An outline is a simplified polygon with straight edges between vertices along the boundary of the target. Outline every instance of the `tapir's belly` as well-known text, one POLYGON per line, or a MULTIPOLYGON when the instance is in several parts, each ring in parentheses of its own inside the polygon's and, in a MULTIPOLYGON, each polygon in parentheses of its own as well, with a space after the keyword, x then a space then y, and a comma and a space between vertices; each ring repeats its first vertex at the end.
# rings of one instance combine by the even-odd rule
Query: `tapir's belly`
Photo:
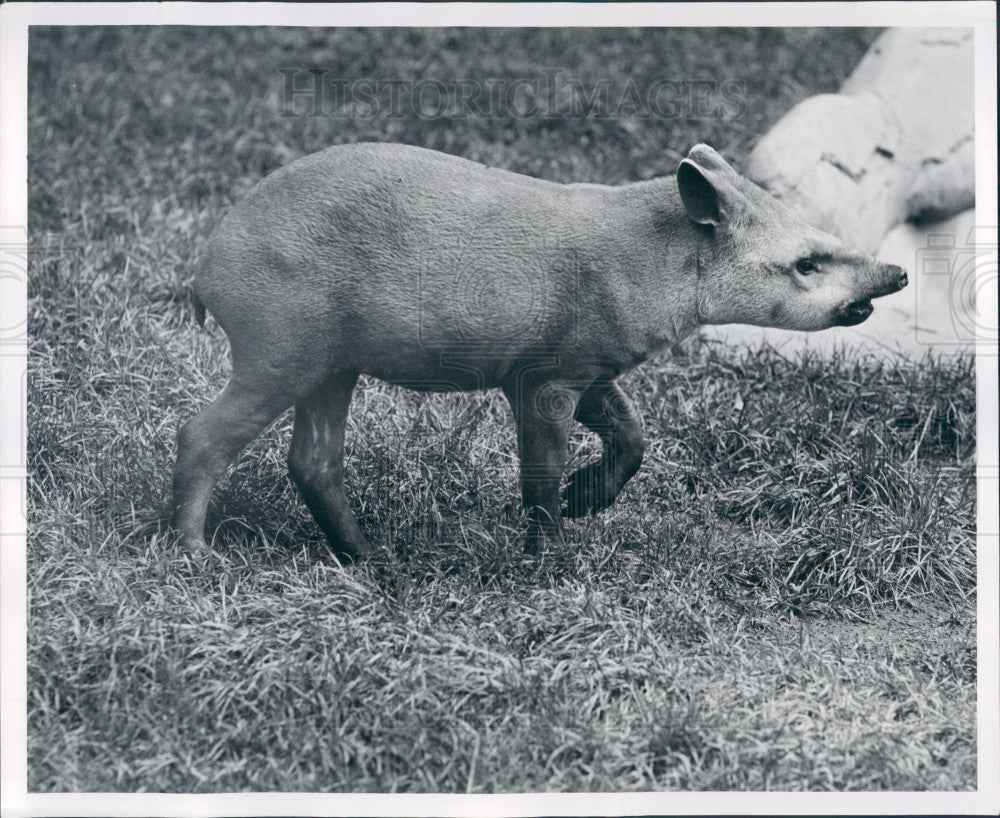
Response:
POLYGON ((378 312, 359 325, 359 330, 342 351, 357 370, 392 383, 420 390, 439 391, 468 391, 503 386, 520 373, 541 369, 558 370, 562 378, 576 374, 582 378, 594 368, 592 359, 597 351, 583 341, 563 315, 513 311, 508 305, 505 309, 483 309, 472 312, 458 308, 442 312, 437 306, 401 316, 378 312))
POLYGON ((442 355, 440 359, 415 361, 411 358, 395 364, 384 361, 376 361, 370 366, 359 367, 362 372, 393 384, 420 391, 441 392, 484 390, 504 385, 512 372, 519 368, 517 360, 501 362, 494 359, 459 353, 455 355, 442 355))

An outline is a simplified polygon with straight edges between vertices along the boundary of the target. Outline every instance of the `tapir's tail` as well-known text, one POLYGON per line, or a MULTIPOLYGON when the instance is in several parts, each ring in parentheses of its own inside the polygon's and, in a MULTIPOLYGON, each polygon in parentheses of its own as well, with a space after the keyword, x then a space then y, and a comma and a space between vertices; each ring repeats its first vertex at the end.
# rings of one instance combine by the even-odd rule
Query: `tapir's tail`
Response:
POLYGON ((193 298, 196 319, 199 325, 199 327, 204 328, 206 317, 206 308, 205 306, 198 297, 197 293, 192 290, 192 300, 193 298))

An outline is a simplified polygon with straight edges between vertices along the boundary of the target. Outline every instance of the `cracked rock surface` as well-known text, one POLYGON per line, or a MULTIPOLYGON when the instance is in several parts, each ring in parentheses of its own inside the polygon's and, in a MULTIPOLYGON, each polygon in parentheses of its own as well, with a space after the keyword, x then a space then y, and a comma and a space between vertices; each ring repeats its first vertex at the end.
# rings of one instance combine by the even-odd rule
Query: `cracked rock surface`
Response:
POLYGON ((974 206, 974 62, 972 29, 889 29, 879 36, 837 94, 815 95, 790 110, 758 144, 748 160, 747 175, 789 205, 806 220, 867 252, 874 253, 892 227, 908 221, 944 219, 974 206))

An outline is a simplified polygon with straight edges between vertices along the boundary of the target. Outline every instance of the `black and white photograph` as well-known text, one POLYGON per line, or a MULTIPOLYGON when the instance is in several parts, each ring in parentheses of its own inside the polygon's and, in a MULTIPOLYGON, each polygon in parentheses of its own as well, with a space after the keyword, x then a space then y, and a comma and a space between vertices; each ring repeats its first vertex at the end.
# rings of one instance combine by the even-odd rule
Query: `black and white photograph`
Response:
POLYGON ((563 815, 823 813, 995 814, 1000 807, 998 685, 997 221, 996 10, 992 3, 308 4, 304 3, 20 3, 0 7, 3 192, 0 245, 2 395, 3 815, 563 815))

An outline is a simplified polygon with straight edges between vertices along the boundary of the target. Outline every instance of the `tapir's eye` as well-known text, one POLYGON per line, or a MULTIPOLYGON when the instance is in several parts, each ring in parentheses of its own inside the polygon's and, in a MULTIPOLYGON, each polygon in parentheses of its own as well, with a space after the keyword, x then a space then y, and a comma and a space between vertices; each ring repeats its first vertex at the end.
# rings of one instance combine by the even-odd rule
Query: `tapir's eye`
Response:
POLYGON ((811 274, 816 272, 818 268, 813 260, 809 258, 802 258, 796 264, 796 268, 799 273, 805 275, 811 274))

